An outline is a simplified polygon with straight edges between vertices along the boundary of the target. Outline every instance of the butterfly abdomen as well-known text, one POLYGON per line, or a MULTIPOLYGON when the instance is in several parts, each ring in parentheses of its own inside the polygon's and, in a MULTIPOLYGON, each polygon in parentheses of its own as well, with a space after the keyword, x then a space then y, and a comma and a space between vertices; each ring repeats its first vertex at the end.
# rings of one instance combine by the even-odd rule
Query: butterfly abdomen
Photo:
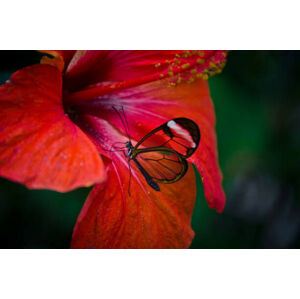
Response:
POLYGON ((155 190, 158 191, 160 191, 160 189, 157 183, 155 182, 151 179, 152 180, 146 182, 155 190))

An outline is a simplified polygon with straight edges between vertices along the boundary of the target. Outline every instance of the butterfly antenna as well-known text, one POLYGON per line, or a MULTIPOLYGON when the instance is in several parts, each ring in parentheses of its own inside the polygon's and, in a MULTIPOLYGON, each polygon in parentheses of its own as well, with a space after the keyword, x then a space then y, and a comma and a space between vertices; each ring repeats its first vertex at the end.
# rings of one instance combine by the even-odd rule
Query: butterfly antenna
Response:
POLYGON ((126 115, 124 109, 123 105, 122 108, 122 110, 124 117, 127 127, 127 131, 129 139, 131 142, 129 127, 126 115))
MULTIPOLYGON (((120 110, 117 110, 115 106, 112 106, 112 107, 116 113, 117 113, 119 117, 126 132, 126 134, 130 141, 130 137, 129 134, 128 129, 125 122, 122 117, 119 111, 120 110)), ((123 106, 122 107, 123 109, 123 106)), ((124 110, 123 111, 124 113, 124 110)))

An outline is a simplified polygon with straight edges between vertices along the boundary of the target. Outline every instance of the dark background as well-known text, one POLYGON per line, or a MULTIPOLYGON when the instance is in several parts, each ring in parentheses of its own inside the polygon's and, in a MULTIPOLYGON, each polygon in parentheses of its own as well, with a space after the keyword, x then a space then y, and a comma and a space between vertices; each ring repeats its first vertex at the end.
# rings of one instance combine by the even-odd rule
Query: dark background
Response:
MULTIPOLYGON (((227 65, 222 73, 209 80, 217 118, 217 132, 220 163, 224 178, 224 188, 228 199, 224 212, 220 214, 208 208, 203 193, 203 188, 198 176, 198 194, 192 222, 196 235, 191 248, 300 248, 300 174, 299 170, 300 160, 300 87, 299 83, 300 69, 300 51, 230 51, 227 65)), ((76 219, 90 189, 84 188, 64 194, 43 190, 27 190, 24 186, 0 178, 0 248, 68 248, 76 219)), ((43 54, 32 51, 0 51, 0 84, 4 83, 14 71, 25 66, 37 63, 43 54)))

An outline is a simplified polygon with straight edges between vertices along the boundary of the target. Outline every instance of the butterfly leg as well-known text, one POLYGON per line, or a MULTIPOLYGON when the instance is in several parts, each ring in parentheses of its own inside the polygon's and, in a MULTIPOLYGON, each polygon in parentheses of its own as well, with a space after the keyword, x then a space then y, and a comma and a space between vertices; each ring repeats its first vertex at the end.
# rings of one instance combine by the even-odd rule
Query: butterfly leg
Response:
POLYGON ((104 151, 113 152, 124 151, 124 148, 126 148, 125 146, 121 147, 114 146, 117 144, 125 144, 121 142, 116 142, 112 144, 110 148, 111 149, 106 149, 102 147, 102 148, 104 151))
POLYGON ((128 160, 129 174, 129 180, 128 191, 128 195, 131 196, 130 190, 131 182, 131 177, 132 175, 131 170, 132 172, 130 162, 130 157, 128 160))

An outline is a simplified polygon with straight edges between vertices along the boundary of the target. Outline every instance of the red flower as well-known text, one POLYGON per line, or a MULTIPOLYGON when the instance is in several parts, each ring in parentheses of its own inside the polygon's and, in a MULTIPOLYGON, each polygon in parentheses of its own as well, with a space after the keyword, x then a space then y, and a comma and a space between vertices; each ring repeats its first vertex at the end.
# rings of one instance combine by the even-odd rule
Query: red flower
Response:
POLYGON ((153 129, 165 122, 176 117, 185 117, 194 120, 201 129, 201 141, 198 149, 188 160, 196 165, 202 177, 206 198, 210 207, 222 211, 226 200, 221 185, 222 179, 217 160, 214 110, 206 80, 209 76, 220 72, 225 62, 226 53, 222 51, 48 51, 55 59, 44 57, 40 64, 27 67, 16 72, 6 84, 0 87, 0 175, 25 185, 30 188, 45 188, 65 192, 81 186, 96 184, 86 201, 77 221, 73 234, 72 248, 188 248, 195 234, 190 226, 196 193, 194 172, 191 166, 184 178, 173 184, 159 184, 161 192, 153 191, 137 169, 132 168, 131 197, 127 193, 129 173, 127 160, 122 153, 106 151, 116 142, 126 142, 128 138, 120 119, 113 107, 123 107, 126 114, 133 145, 153 129))

